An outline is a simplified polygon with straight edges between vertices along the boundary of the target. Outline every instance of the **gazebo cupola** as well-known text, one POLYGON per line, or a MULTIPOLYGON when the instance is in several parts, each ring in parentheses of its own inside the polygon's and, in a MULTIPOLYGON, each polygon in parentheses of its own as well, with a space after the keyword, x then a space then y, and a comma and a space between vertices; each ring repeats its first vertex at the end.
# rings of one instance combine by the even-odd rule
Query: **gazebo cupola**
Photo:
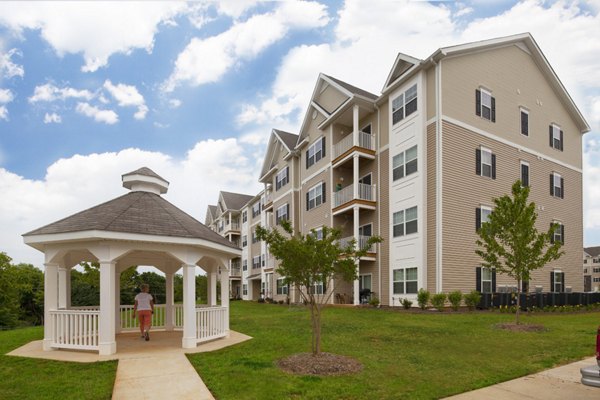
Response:
POLYGON ((166 193, 168 190, 169 182, 164 179, 155 173, 150 169, 146 167, 142 167, 142 168, 122 175, 122 179, 123 187, 129 189, 133 192, 140 191, 153 193, 158 195, 166 193))

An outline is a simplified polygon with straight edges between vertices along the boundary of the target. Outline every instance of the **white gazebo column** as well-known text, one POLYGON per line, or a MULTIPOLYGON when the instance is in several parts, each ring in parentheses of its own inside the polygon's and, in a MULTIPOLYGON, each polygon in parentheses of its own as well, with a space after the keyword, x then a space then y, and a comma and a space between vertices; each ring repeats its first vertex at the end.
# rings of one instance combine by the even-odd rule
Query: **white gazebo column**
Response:
POLYGON ((195 300, 196 296, 195 279, 195 265, 183 264, 183 329, 182 348, 195 348, 197 343, 196 320, 196 307, 195 300))
POLYGON ((122 316, 120 310, 120 276, 121 274, 117 271, 115 271, 115 332, 120 334, 121 330, 121 318, 122 316))
POLYGON ((53 332, 52 320, 50 316, 50 311, 58 309, 58 264, 52 263, 45 263, 44 280, 44 332, 43 349, 46 351, 55 350, 51 347, 52 339, 52 330, 53 332))
POLYGON ((110 355, 116 353, 115 326, 115 291, 116 263, 111 261, 100 261, 100 304, 99 327, 99 355, 110 355))
POLYGON ((229 272, 226 267, 222 267, 221 272, 221 306, 226 308, 225 316, 224 327, 227 332, 229 331, 229 276, 229 272))
MULTIPOLYGON (((359 209, 356 205, 353 210, 354 216, 354 227, 353 225, 354 230, 353 234, 356 241, 355 249, 360 249, 359 238, 359 232, 360 220, 359 209)), ((354 290, 354 305, 360 305, 360 293, 359 278, 358 276, 360 272, 359 265, 360 261, 356 259, 356 267, 357 279, 353 282, 354 290)))
POLYGON ((208 297, 207 302, 209 306, 215 306, 217 303, 217 273, 216 271, 212 271, 207 274, 208 281, 207 284, 207 291, 208 297))
POLYGON ((166 284, 165 288, 166 292, 165 317, 165 330, 170 331, 174 330, 174 273, 165 273, 166 284))
POLYGON ((72 297, 71 288, 71 272, 72 268, 67 268, 66 271, 66 308, 69 309, 71 308, 71 295, 72 297))
POLYGON ((67 279, 68 275, 67 268, 62 265, 58 267, 58 309, 67 309, 68 307, 67 297, 69 292, 68 293, 68 288, 67 279))

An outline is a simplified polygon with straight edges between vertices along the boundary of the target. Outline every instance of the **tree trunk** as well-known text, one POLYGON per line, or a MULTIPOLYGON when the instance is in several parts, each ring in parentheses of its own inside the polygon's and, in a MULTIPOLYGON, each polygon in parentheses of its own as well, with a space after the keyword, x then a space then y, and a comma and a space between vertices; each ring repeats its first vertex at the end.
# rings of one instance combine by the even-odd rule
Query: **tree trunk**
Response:
POLYGON ((319 355, 321 351, 321 311, 320 307, 317 303, 316 305, 315 320, 315 348, 316 350, 314 354, 319 355))
POLYGON ((521 284, 521 280, 517 280, 517 285, 518 283, 517 290, 517 300, 516 319, 516 324, 519 325, 520 323, 520 318, 519 320, 520 314, 520 302, 521 284))
POLYGON ((311 350, 314 356, 316 353, 316 322, 315 309, 315 305, 313 299, 311 298, 310 306, 311 316, 312 333, 311 336, 311 350))

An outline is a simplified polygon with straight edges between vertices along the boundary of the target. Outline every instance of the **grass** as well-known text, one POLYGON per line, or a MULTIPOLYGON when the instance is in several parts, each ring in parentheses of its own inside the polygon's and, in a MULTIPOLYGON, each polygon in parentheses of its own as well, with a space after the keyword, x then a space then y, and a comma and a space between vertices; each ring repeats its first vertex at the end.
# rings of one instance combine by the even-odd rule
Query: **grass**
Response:
POLYGON ((303 308, 245 302, 232 302, 231 328, 255 338, 233 347, 214 352, 189 355, 190 360, 215 397, 219 399, 252 399, 261 398, 284 399, 396 399, 400 398, 419 399, 438 398, 486 386, 593 355, 598 321, 598 313, 559 315, 537 315, 523 318, 525 323, 543 324, 548 330, 540 333, 512 332, 494 329, 494 324, 514 321, 513 314, 483 313, 435 313, 415 314, 368 308, 329 308, 325 310, 323 320, 323 350, 354 357, 363 363, 365 369, 356 375, 337 377, 299 377, 281 372, 273 363, 278 359, 295 353, 310 351, 310 336, 309 313, 303 308))
POLYGON ((0 399, 17 399, 21 400, 34 399, 111 399, 117 365, 116 361, 89 363, 76 363, 8 356, 4 355, 30 341, 43 339, 43 327, 34 327, 0 332, 0 399))

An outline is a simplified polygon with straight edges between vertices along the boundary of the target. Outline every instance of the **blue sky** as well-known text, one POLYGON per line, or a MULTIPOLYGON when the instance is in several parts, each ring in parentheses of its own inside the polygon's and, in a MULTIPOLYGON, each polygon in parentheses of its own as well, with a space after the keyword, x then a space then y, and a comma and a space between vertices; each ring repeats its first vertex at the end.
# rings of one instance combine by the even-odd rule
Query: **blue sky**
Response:
POLYGON ((518 2, 498 0, 448 1, 300 1, 270 2, 233 0, 210 2, 0 2, 0 191, 1 248, 16 260, 41 264, 41 255, 23 245, 20 234, 123 193, 119 175, 146 164, 172 183, 167 198, 202 221, 207 204, 215 202, 219 189, 255 194, 261 188, 256 180, 271 127, 297 132, 319 71, 327 73, 378 94, 398 51, 424 59, 439 47, 524 32, 531 32, 594 130, 584 138, 585 245, 600 245, 600 42, 589 38, 600 38, 600 0, 559 2, 532 0, 518 2))

